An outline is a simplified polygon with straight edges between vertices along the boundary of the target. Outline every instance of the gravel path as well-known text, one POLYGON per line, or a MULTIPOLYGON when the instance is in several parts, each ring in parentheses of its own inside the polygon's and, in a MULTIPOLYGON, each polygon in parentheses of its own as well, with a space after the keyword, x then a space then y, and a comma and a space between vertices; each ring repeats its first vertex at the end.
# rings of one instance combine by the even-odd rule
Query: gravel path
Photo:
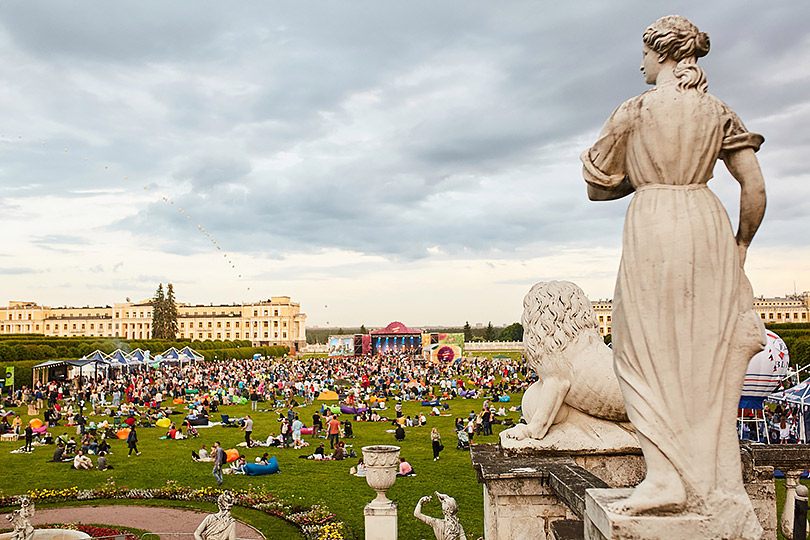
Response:
MULTIPOLYGON (((164 533, 189 533, 181 535, 169 535, 162 537, 167 540, 193 540, 192 534, 208 513, 192 510, 143 506, 104 505, 102 506, 90 506, 37 509, 32 522, 34 526, 50 523, 90 523, 129 527, 164 533)), ((242 522, 237 519, 236 536, 240 539, 264 540, 264 536, 256 529, 242 522)))

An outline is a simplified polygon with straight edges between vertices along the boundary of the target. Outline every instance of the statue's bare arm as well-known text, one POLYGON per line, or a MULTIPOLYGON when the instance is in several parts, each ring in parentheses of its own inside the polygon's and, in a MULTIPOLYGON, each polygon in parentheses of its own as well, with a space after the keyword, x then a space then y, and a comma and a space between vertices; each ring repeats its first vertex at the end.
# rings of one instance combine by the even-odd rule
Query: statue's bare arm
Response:
POLYGON ((744 264, 748 247, 760 225, 764 215, 766 204, 766 198, 763 175, 753 149, 749 148, 744 148, 725 155, 724 161, 730 173, 741 185, 739 225, 736 237, 740 256, 740 263, 744 264))
POLYGON ((429 496, 422 496, 417 503, 414 512, 414 517, 419 520, 433 527, 437 519, 426 515, 422 514, 421 510, 423 504, 430 501, 433 498, 429 496))

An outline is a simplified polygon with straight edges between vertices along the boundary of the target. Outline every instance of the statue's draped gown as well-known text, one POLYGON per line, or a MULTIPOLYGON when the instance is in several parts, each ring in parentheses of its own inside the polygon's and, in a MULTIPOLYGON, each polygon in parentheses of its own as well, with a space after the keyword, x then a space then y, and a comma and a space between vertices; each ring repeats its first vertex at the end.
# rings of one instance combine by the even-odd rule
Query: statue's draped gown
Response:
POLYGON ((704 501, 725 482, 742 488, 734 420, 747 360, 741 367, 730 355, 730 345, 741 315, 752 307, 751 289, 743 272, 729 218, 723 206, 707 186, 717 159, 742 148, 758 149, 763 137, 748 132, 736 114, 715 96, 695 89, 679 90, 674 83, 657 87, 622 104, 608 119, 596 144, 582 155, 586 182, 606 193, 629 181, 635 192, 628 209, 623 234, 623 252, 614 295, 613 314, 614 362, 632 423, 676 467, 688 492, 704 501), (737 477, 723 480, 723 461, 731 459, 730 475, 737 477), (710 433, 711 437, 694 437, 694 433, 710 433))

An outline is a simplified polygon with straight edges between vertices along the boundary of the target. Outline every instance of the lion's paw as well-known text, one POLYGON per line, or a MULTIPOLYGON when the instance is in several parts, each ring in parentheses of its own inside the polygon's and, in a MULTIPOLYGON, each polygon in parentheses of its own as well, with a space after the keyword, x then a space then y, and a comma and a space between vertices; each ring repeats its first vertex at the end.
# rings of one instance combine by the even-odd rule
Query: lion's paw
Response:
POLYGON ((527 424, 518 424, 513 427, 503 431, 502 434, 509 439, 522 440, 533 437, 530 429, 527 424))

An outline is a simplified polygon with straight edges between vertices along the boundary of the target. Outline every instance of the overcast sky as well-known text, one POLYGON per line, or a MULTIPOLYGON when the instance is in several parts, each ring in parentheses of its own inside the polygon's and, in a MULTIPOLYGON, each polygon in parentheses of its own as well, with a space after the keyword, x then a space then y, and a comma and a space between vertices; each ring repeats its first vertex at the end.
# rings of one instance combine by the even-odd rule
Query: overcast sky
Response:
MULTIPOLYGON (((474 1, 340 2, 85 2, 28 0, 0 5, 0 232, 0 301, 28 300, 47 305, 102 305, 151 297, 158 283, 173 282, 180 302, 231 303, 287 295, 300 302, 310 325, 382 325, 397 319, 411 326, 492 322, 497 325, 519 321, 522 297, 537 280, 566 279, 576 282, 593 299, 611 297, 620 256, 622 222, 628 201, 588 202, 578 159, 616 105, 646 89, 640 70, 642 31, 656 18, 674 12, 688 17, 711 36, 712 51, 702 61, 711 89, 767 140, 758 155, 766 178, 769 201, 765 221, 750 250, 747 269, 756 294, 779 295, 810 287, 810 2, 671 2, 664 12, 656 2, 478 2, 474 1)), ((711 183, 736 223, 739 189, 720 162, 711 183)))

